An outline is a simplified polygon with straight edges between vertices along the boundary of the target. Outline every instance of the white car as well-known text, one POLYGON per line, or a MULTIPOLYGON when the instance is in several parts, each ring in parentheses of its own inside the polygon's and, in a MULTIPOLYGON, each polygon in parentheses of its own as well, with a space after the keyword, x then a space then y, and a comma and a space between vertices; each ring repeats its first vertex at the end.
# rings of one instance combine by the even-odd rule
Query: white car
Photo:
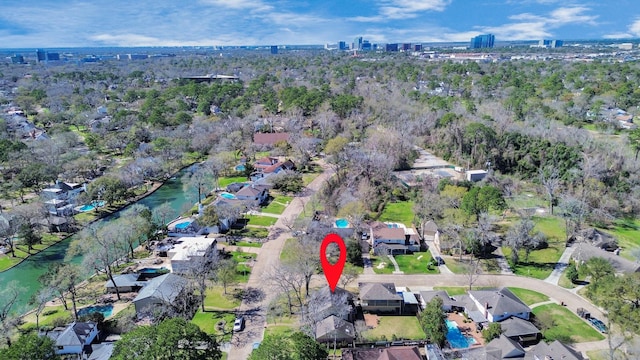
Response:
POLYGON ((243 316, 240 316, 236 318, 234 323, 233 330, 234 332, 238 332, 243 330, 245 325, 245 321, 243 316))

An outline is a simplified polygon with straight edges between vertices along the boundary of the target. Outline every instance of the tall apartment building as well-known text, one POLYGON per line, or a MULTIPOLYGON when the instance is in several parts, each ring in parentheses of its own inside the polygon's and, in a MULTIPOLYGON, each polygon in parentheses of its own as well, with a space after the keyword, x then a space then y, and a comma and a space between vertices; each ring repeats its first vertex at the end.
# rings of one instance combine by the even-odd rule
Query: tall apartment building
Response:
POLYGON ((471 49, 486 48, 493 48, 494 46, 495 36, 492 34, 485 34, 483 35, 479 35, 475 37, 471 38, 470 47, 471 49))

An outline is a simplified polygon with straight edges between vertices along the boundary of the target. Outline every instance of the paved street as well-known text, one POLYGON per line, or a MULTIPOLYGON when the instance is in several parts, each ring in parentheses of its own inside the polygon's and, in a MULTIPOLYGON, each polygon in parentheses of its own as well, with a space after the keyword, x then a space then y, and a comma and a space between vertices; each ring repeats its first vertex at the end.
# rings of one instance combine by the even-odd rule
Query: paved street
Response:
POLYGON ((266 242, 259 251, 256 262, 253 268, 247 284, 247 289, 260 289, 265 294, 257 301, 243 301, 240 307, 240 312, 246 314, 246 327, 244 331, 233 335, 232 344, 229 355, 229 359, 246 359, 251 352, 253 343, 262 341, 266 324, 266 306, 276 296, 276 291, 270 291, 265 284, 262 275, 278 265, 281 252, 287 239, 291 237, 289 230, 284 224, 292 222, 303 210, 306 203, 310 200, 312 195, 323 185, 325 181, 333 175, 332 169, 325 167, 324 172, 310 183, 305 196, 294 198, 286 208, 273 227, 271 233, 277 231, 279 235, 276 239, 266 242))

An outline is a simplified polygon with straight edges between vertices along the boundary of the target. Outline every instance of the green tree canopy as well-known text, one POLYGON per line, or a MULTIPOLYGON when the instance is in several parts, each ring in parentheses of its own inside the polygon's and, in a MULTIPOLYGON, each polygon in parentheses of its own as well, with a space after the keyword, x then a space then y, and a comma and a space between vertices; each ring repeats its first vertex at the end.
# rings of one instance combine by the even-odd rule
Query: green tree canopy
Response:
POLYGON ((56 358, 54 348, 55 344, 53 340, 46 336, 39 336, 34 333, 30 333, 28 334, 22 335, 9 347, 4 349, 0 349, 0 358, 4 360, 29 360, 38 359, 47 360, 56 358))
POLYGON ((446 320, 446 315, 442 309, 443 302, 441 298, 436 297, 427 304, 424 311, 420 315, 419 319, 423 329, 428 338, 434 343, 436 343, 442 347, 445 343, 447 331, 446 320))
POLYGON ((136 360, 140 359, 159 360, 181 359, 186 360, 200 360, 219 359, 223 356, 214 337, 205 333, 196 325, 188 322, 181 318, 171 318, 156 325, 146 326, 141 326, 130 332, 123 335, 121 340, 116 343, 113 354, 112 359, 117 360, 136 360))
POLYGON ((326 350, 312 338, 303 333, 298 331, 288 336, 284 335, 267 335, 258 348, 251 353, 249 360, 323 360, 327 358, 328 354, 326 350))
POLYGON ((464 196, 461 203, 461 208, 469 215, 474 215, 478 216, 482 213, 490 212, 488 210, 504 210, 507 206, 501 191, 495 187, 490 185, 479 187, 473 186, 464 196))

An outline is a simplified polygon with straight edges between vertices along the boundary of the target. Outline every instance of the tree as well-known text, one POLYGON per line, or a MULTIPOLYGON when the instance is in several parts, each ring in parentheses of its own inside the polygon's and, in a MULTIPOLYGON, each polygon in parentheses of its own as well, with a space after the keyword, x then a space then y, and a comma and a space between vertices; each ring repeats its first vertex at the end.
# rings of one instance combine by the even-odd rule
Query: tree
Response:
POLYGON ((270 360, 323 360, 327 358, 328 354, 322 345, 318 344, 314 339, 299 331, 289 335, 266 335, 260 346, 251 353, 249 360, 261 360, 265 359, 270 360))
POLYGON ((184 187, 194 189, 197 191, 197 200, 198 204, 201 204, 202 196, 208 192, 211 185, 211 178, 208 172, 208 169, 202 166, 197 166, 190 169, 181 179, 184 187))
POLYGON ((128 199, 130 195, 130 193, 127 187, 122 180, 112 176, 105 175, 91 182, 87 187, 86 197, 92 201, 97 200, 103 200, 107 205, 128 199))
POLYGON ((156 325, 141 326, 123 335, 121 339, 115 344, 112 360, 161 360, 180 359, 191 360, 220 359, 222 355, 215 337, 204 332, 196 325, 181 318, 171 318, 163 321, 156 325))
POLYGON ((226 259, 220 261, 215 272, 215 278, 218 283, 222 285, 224 290, 224 294, 227 294, 227 287, 234 284, 236 280, 237 270, 237 262, 232 258, 226 259))
POLYGON ((540 182, 543 186, 545 190, 546 194, 549 199, 549 213, 553 216, 554 203, 556 200, 555 195, 556 191, 560 188, 561 182, 560 176, 557 168, 551 168, 547 167, 549 168, 539 170, 539 176, 540 182))
POLYGON ((270 176, 268 180, 272 184, 274 189, 279 190, 285 192, 294 193, 299 193, 304 187, 303 179, 302 178, 302 174, 292 171, 287 170, 274 175, 270 176))
POLYGON ((540 232, 534 230, 535 224, 531 219, 523 219, 511 227, 506 234, 506 240, 507 244, 511 249, 511 259, 514 265, 518 264, 520 260, 519 255, 519 251, 524 248, 525 251, 525 261, 528 261, 528 258, 531 251, 546 243, 545 236, 540 232))
POLYGON ((34 313, 36 317, 36 328, 39 332, 40 329, 39 324, 39 318, 45 307, 46 303, 50 300, 53 295, 53 289, 49 286, 45 286, 39 290, 36 294, 34 294, 29 304, 36 306, 34 313))
POLYGON ((129 251, 129 255, 132 259, 134 256, 134 245, 141 244, 151 235, 150 233, 153 227, 151 220, 152 214, 148 207, 141 204, 133 204, 124 210, 121 216, 115 221, 120 227, 121 232, 120 233, 121 239, 127 244, 129 251))
POLYGON ((506 203, 501 191, 495 187, 490 185, 484 185, 486 186, 479 187, 475 186, 470 189, 464 196, 461 203, 461 207, 467 214, 479 216, 482 213, 487 212, 490 210, 502 210, 506 209, 506 203))
POLYGON ((340 280, 340 286, 344 288, 345 287, 346 287, 352 282, 357 279, 359 275, 358 268, 353 265, 350 263, 346 263, 341 275, 340 280))
POLYGON ((482 335, 485 341, 485 343, 487 343, 494 339, 499 338, 502 333, 502 329, 500 323, 496 322, 491 322, 488 327, 482 330, 482 335))
POLYGON ((628 140, 632 148, 635 152, 635 160, 638 160, 638 155, 640 152, 640 128, 636 128, 628 132, 628 140))
POLYGON ((420 315, 419 319, 423 329, 427 337, 430 341, 439 345, 442 347, 445 343, 447 331, 446 319, 446 315, 442 308, 443 303, 442 299, 438 297, 434 297, 430 302, 428 302, 424 310, 420 315))
POLYGON ((615 270, 613 266, 607 259, 598 257, 593 257, 586 261, 584 265, 586 269, 585 268, 584 273, 591 276, 591 281, 599 285, 601 284, 603 279, 610 279, 615 274, 615 270))
MULTIPOLYGON (((190 256, 191 259, 187 269, 186 276, 193 282, 194 286, 197 290, 200 297, 201 308, 204 313, 205 311, 204 300, 206 296, 206 292, 209 286, 209 282, 214 274, 215 268, 218 264, 218 256, 217 251, 210 257, 196 256, 190 256)), ((225 288, 225 295, 226 293, 226 286, 225 288)))
POLYGON ((24 360, 37 359, 45 360, 54 359, 57 357, 55 353, 55 342, 47 336, 40 336, 34 333, 29 333, 20 336, 16 342, 6 349, 0 349, 0 358, 7 360, 24 360))
POLYGON ((29 224, 24 223, 20 227, 18 232, 18 236, 22 239, 22 242, 28 246, 28 253, 32 250, 34 245, 41 243, 42 238, 39 234, 34 231, 33 227, 29 224))
POLYGON ((18 301, 18 299, 23 290, 17 281, 13 280, 7 284, 0 294, 0 334, 3 334, 5 342, 11 347, 11 338, 13 331, 19 323, 12 310, 18 301))
POLYGON ((305 276, 295 269, 288 265, 282 264, 273 268, 264 274, 265 280, 279 292, 286 295, 288 308, 290 313, 293 314, 294 297, 297 302, 297 306, 302 307, 303 301, 302 290, 305 284, 305 276))
POLYGON ((303 276, 305 284, 305 295, 309 296, 309 288, 312 276, 317 273, 317 271, 320 265, 319 248, 319 242, 314 239, 309 235, 305 235, 299 240, 294 242, 288 250, 291 254, 295 254, 295 256, 291 256, 285 259, 282 263, 286 265, 292 270, 303 276))
POLYGON ((572 282, 570 283, 575 283, 578 281, 579 275, 574 263, 570 263, 567 267, 565 271, 565 276, 572 282))
POLYGON ((362 257, 362 247, 357 240, 352 239, 347 241, 346 245, 347 251, 347 262, 357 267, 360 267, 364 265, 362 257))

